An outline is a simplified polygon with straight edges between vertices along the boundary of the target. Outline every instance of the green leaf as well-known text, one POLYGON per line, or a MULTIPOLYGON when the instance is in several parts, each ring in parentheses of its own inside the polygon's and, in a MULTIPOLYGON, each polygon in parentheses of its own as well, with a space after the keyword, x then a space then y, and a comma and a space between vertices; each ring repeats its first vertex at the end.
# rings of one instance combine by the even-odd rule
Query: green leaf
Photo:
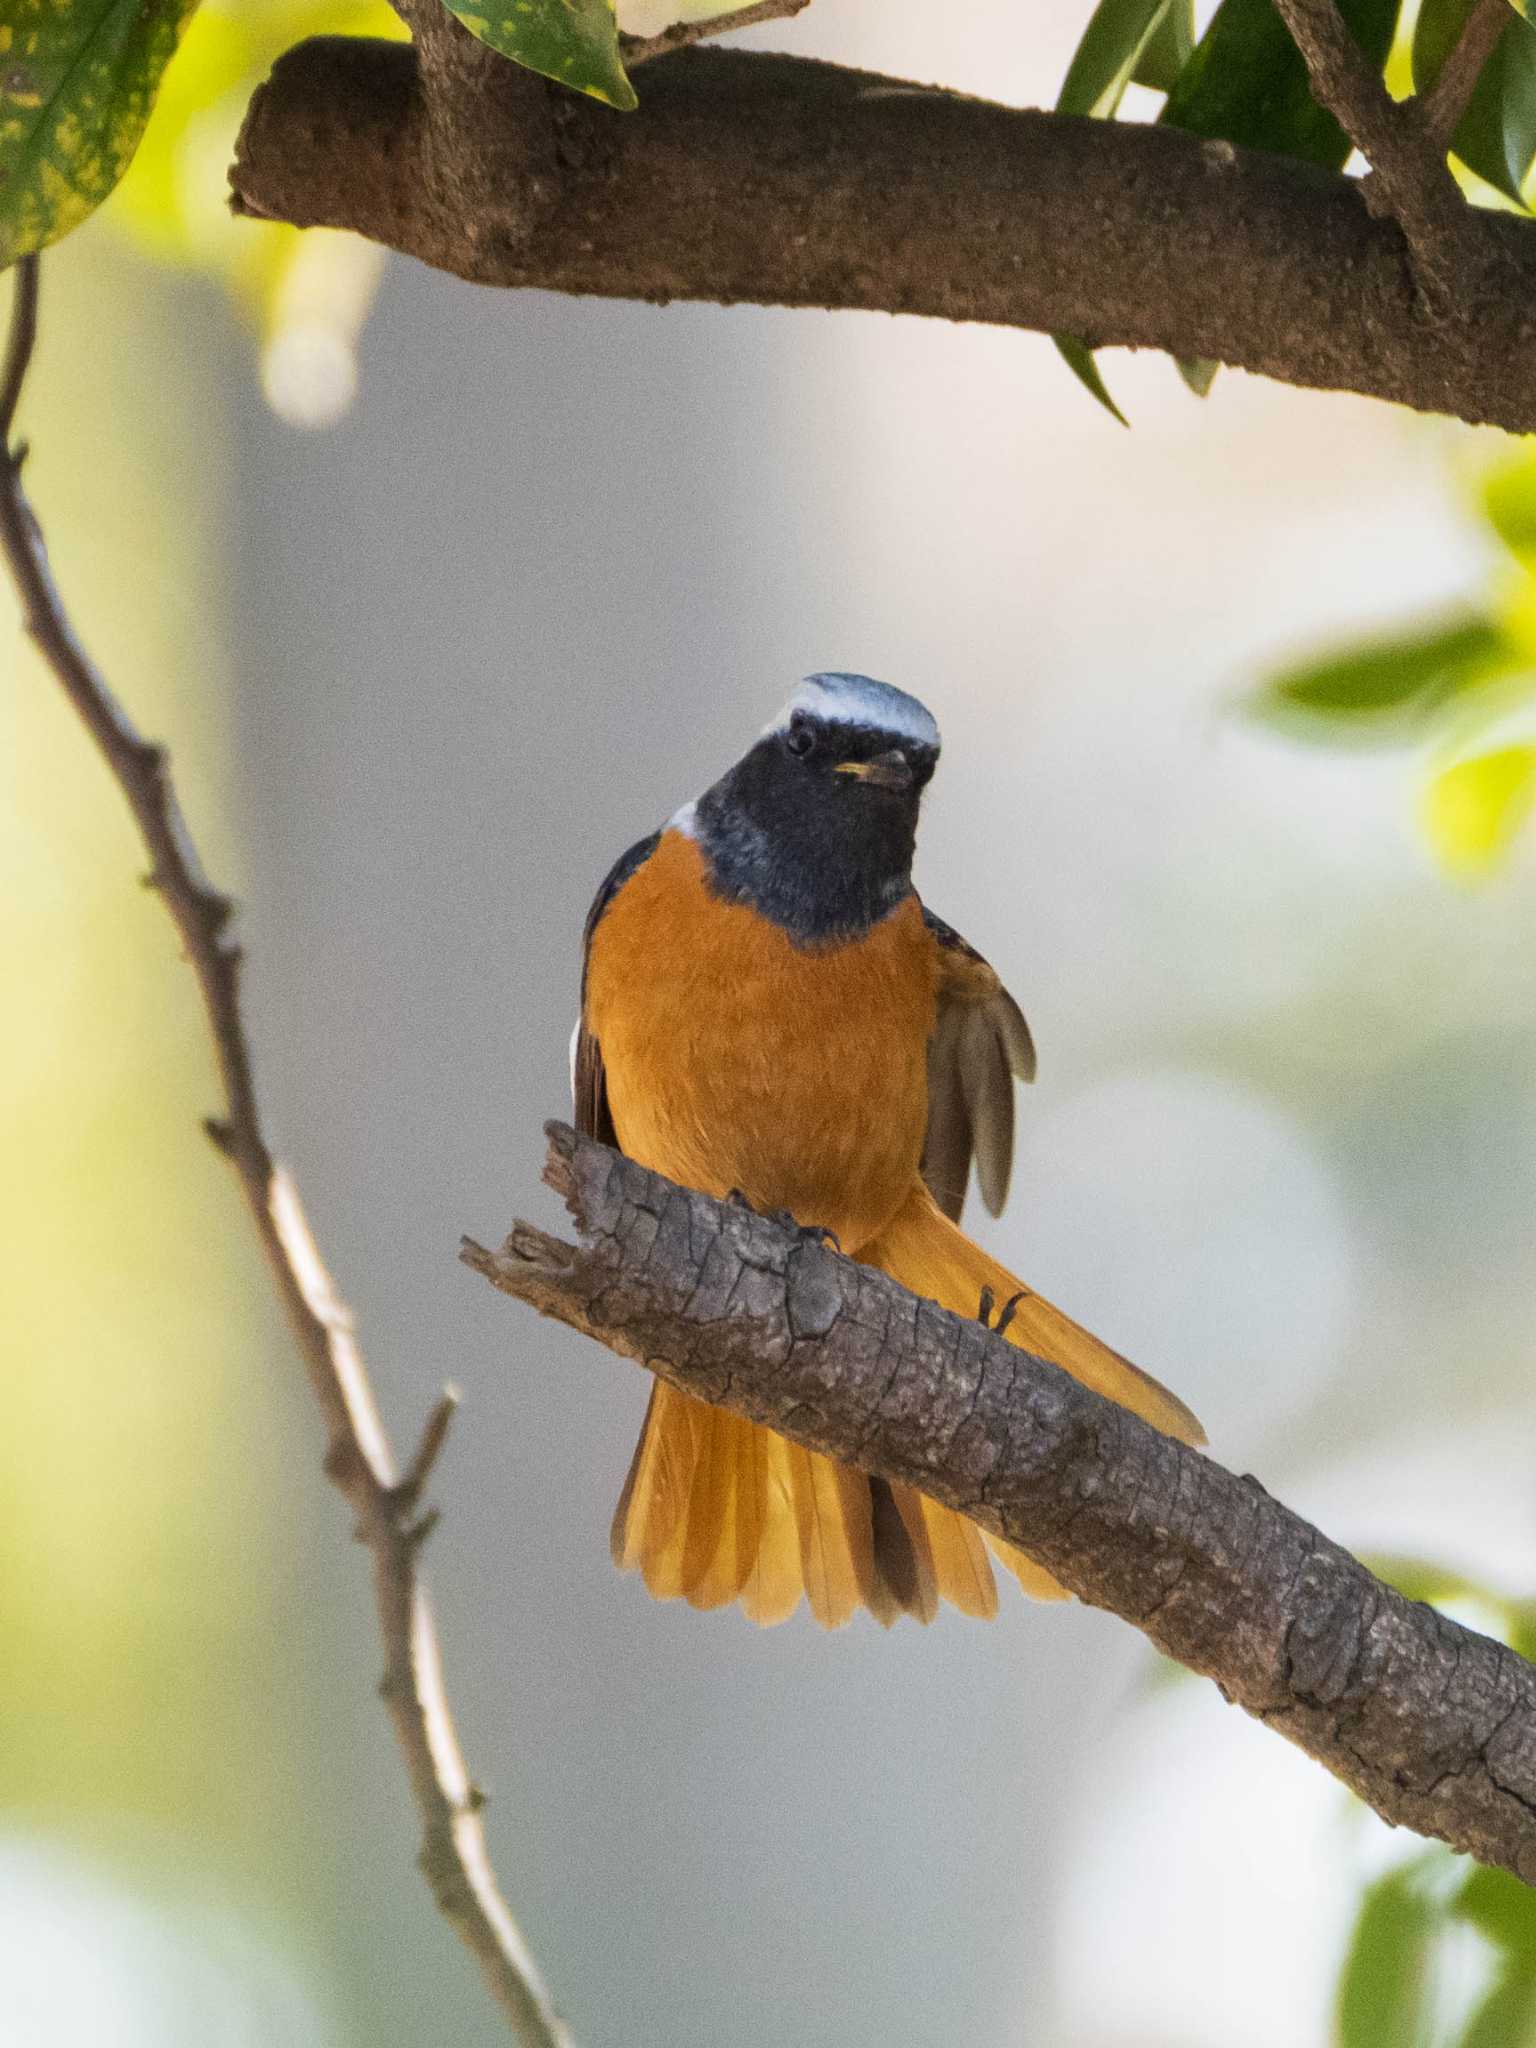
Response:
POLYGON ((1532 2048, 1536 2040, 1536 1980, 1516 1970, 1501 1978, 1474 2012, 1456 2044, 1456 2048, 1532 2048))
POLYGON ((1123 426, 1129 427, 1129 422, 1114 401, 1103 381, 1092 350, 1079 338, 1071 335, 1056 334, 1051 337, 1062 357, 1085 388, 1123 426))
POLYGON ((1190 391, 1196 396, 1203 399, 1208 395, 1220 364, 1212 359, 1176 357, 1174 360, 1180 376, 1190 391))
MULTIPOLYGON (((1192 0, 1100 0, 1076 49, 1056 102, 1057 112, 1097 118, 1112 118, 1151 40, 1172 12, 1187 12, 1192 0)), ((1054 344, 1074 374, 1091 395, 1123 425, 1130 425, 1108 392, 1089 345, 1073 335, 1053 335, 1054 344)))
POLYGON ((1106 119, 1115 113, 1140 59, 1170 11, 1170 0, 1100 0, 1076 49, 1056 103, 1056 112, 1106 119))
POLYGON ((1422 799, 1422 819, 1427 836, 1446 868, 1468 880, 1482 879, 1497 867, 1536 802, 1536 745, 1512 745, 1456 763, 1433 776, 1422 799))
POLYGON ((1483 481, 1483 507, 1485 515, 1499 537, 1517 558, 1528 563, 1536 556, 1536 461, 1527 453, 1493 469, 1483 481))
POLYGON ((1485 680, 1516 658, 1499 629, 1484 618, 1465 616, 1441 624, 1375 640, 1284 670, 1271 678, 1251 703, 1256 714, 1288 727, 1325 727, 1325 736, 1397 739, 1455 694, 1485 680))
POLYGON ((1147 39, 1133 69, 1132 82, 1166 94, 1172 90, 1194 50, 1194 0, 1171 0, 1160 22, 1147 39))
POLYGON ((639 102, 620 59, 617 27, 612 0, 492 0, 487 12, 446 0, 451 12, 480 40, 499 53, 535 71, 621 110, 632 110, 639 102))
MULTIPOLYGON (((1451 144, 1455 154, 1479 176, 1510 198, 1522 202, 1522 187, 1536 157, 1536 28, 1512 8, 1508 24, 1479 79, 1451 144)), ((1425 92, 1433 85, 1467 18, 1474 0, 1423 0, 1412 45, 1412 70, 1416 91, 1425 92)))
POLYGON ((0 268, 52 243, 78 225, 111 193, 130 163, 151 110, 160 78, 192 13, 196 0, 6 0, 5 19, 0 22, 0 268))
MULTIPOLYGON (((1338 122, 1311 97, 1305 63, 1270 0, 1223 0, 1164 107, 1161 120, 1200 136, 1303 159, 1334 170, 1342 167, 1352 146, 1338 122)), ((1376 69, 1384 66, 1392 40, 1400 0, 1339 0, 1340 8, 1363 52, 1376 69)))
POLYGON ((1339 2048, 1413 2048, 1425 2038, 1429 2015, 1428 1988, 1430 1954, 1439 1915, 1422 1887, 1420 1862, 1390 1872, 1366 1889, 1340 1980, 1336 2018, 1339 2048))
POLYGON ((1524 204, 1523 188, 1536 156, 1536 30, 1522 15, 1513 14, 1504 34, 1481 75, 1452 143, 1453 150, 1467 165, 1508 197, 1524 204))
POLYGON ((1455 1915, 1476 1928, 1511 1959, 1518 1962, 1527 1976, 1536 1975, 1536 1892, 1508 1872, 1478 1867, 1469 1874, 1452 1903, 1455 1915))

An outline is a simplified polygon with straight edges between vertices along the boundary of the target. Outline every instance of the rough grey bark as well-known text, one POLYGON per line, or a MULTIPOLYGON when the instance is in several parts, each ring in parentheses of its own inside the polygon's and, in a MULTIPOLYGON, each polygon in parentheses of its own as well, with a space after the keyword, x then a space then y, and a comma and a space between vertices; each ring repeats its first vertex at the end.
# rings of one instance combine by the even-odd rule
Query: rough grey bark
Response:
POLYGON ((287 53, 251 105, 231 175, 236 209, 306 225, 346 226, 474 282, 620 297, 876 309, 1079 334, 1095 344, 1138 344, 1221 361, 1306 386, 1346 389, 1520 431, 1536 430, 1536 233, 1514 216, 1478 216, 1467 232, 1474 251, 1454 309, 1427 319, 1397 222, 1373 217, 1356 181, 1160 127, 1092 121, 1012 108, 811 61, 713 48, 684 50, 645 67, 641 110, 621 117, 492 57, 444 14, 421 63, 412 45, 320 38, 287 53))
POLYGON ((463 1258, 497 1286, 689 1391, 865 1469, 914 1486, 1021 1545, 1084 1601, 1123 1616, 1169 1656, 1216 1681, 1226 1696, 1316 1758, 1392 1823, 1404 1825, 1536 1883, 1536 1668, 1504 1647, 1399 1594, 1246 1477, 1167 1437, 976 1323, 947 1313, 783 1223, 684 1189, 555 1123, 546 1178, 566 1198, 582 1241, 574 1247, 520 1222, 498 1254, 466 1241, 463 1258))

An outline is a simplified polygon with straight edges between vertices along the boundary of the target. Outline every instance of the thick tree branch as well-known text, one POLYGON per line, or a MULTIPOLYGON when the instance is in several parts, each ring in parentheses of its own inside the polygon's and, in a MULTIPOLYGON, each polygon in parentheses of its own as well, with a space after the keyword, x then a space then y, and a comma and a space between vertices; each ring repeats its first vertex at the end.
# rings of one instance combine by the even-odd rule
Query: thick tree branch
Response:
POLYGON ((1156 126, 1100 122, 1009 108, 805 60, 714 48, 686 50, 647 66, 641 110, 622 118, 504 63, 484 73, 463 121, 449 119, 452 91, 438 78, 435 119, 412 47, 324 38, 287 53, 251 105, 232 174, 236 207, 301 224, 349 227, 475 282, 661 301, 676 298, 884 310, 1079 334, 1098 345, 1140 345, 1225 362, 1306 386, 1352 390, 1521 432, 1536 429, 1536 232, 1514 217, 1477 215, 1473 232, 1493 254, 1444 317, 1426 321, 1399 227, 1371 215, 1356 181, 1156 126))
POLYGON ((1536 1668, 1502 1646, 1395 1592, 1247 1477, 1237 1477, 983 1328, 917 1300, 888 1278, 775 1221, 683 1189, 555 1123, 545 1178, 566 1198, 582 1241, 575 1247, 518 1223, 499 1254, 466 1241, 462 1257, 495 1285, 697 1395, 770 1425, 805 1445, 918 1488, 1020 1544, 1085 1601, 1124 1616, 1169 1656, 1216 1680, 1227 1696, 1315 1757, 1385 1817, 1536 1882, 1536 1668))
POLYGON ((293 1182, 271 1157, 262 1128, 239 997, 240 949, 226 935, 233 904, 208 881, 181 814, 164 748, 141 739, 78 641, 51 577, 44 542, 21 481, 24 452, 10 437, 36 332, 37 258, 27 257, 18 268, 7 362, 0 384, 0 546, 20 597, 25 628, 87 729, 127 803, 150 859, 149 880, 164 902, 198 982, 225 1095, 225 1115, 206 1128, 236 1172, 327 1429, 325 1469, 347 1500, 370 1558, 386 1663, 381 1689, 401 1749, 424 1832, 421 1863, 441 1909, 472 1953, 524 2048, 568 2048, 569 2040, 494 1878, 480 1816, 481 1799, 463 1759, 444 1688, 436 1627, 418 1569, 418 1553, 431 1521, 416 1510, 451 1421, 455 1397, 447 1391, 434 1408, 403 1478, 398 1476, 350 1317, 322 1262, 293 1182))

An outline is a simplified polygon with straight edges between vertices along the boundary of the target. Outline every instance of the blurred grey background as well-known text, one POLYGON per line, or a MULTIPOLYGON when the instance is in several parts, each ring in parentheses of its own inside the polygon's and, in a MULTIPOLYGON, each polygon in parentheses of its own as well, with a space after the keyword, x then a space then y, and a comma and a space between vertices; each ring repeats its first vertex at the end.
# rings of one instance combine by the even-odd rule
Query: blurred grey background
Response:
MULTIPOLYGON (((408 1440, 445 1377, 464 1391, 429 1561, 454 1697, 501 1879, 584 2048, 1026 2044, 1026 2048, 1287 2048, 1322 2039, 1351 1897, 1384 1843, 1332 1783, 1193 1682, 1157 1684, 1141 1639, 1102 1615, 1005 1599, 998 1623, 819 1632, 655 1605, 607 1563, 606 1527, 644 1402, 642 1375, 493 1295, 455 1261, 461 1231, 495 1241, 517 1215, 560 1221, 539 1179, 542 1119, 564 1113, 582 917, 610 859, 721 772, 807 670, 861 668, 923 696, 946 737, 920 849, 919 886, 1021 996, 1040 1046, 1008 1215, 977 1230, 1016 1269, 1190 1400, 1221 1457, 1358 1547, 1424 1550, 1517 1592, 1536 1585, 1529 1428, 1529 1227, 1536 1177, 1536 1007, 1529 853, 1480 891, 1446 881, 1418 840, 1404 759, 1303 753, 1244 723, 1236 700, 1274 658, 1475 586, 1484 563, 1455 495, 1470 438, 1360 401, 1280 390, 1226 372, 1199 405, 1162 360, 1107 359, 1130 434, 1090 404, 1041 338, 873 317, 615 305, 483 293, 397 262, 365 337, 358 402, 323 435, 276 422, 206 290, 156 284, 200 371, 152 416, 223 507, 200 570, 219 619, 178 597, 185 636, 207 635, 230 712, 222 785, 202 766, 197 712, 167 730, 241 877, 249 1011, 270 1122, 357 1321, 394 1434, 408 1440)), ((220 1669, 251 1703, 240 1742, 270 1745, 271 1802, 233 1828, 263 1853, 200 1862, 193 1796, 149 1852, 144 1815, 91 1855, 226 1990, 156 1992, 74 2032, 55 1990, 24 2041, 493 2044, 500 2024, 413 1872, 414 1823, 374 1686, 379 1664, 363 1562, 318 1471, 319 1437, 281 1331, 268 1318, 228 1401, 192 1397, 197 1441, 231 1490, 264 1500, 227 1584, 260 1583, 259 1610, 220 1669)), ((799 24, 754 38, 1026 101, 1051 98, 1081 22, 991 1, 960 11, 821 0, 799 24)), ((191 1122, 212 1098, 189 1050, 171 1089, 197 1233, 221 1233, 217 1308, 246 1320, 261 1279, 191 1122)), ((170 1669, 161 1701, 194 1771, 237 1774, 170 1669)), ((105 319, 138 271, 81 264, 73 317, 105 319)), ((145 922, 144 957, 167 1015, 192 1003, 159 929, 145 922)), ((17 1813, 16 1855, 54 1857, 44 1797, 17 1813)), ((149 387, 165 329, 133 324, 128 378, 149 387)), ((56 1928, 107 1878, 68 1864, 56 1928)), ((67 862, 71 812, 37 819, 45 863, 67 862)), ((113 1002, 83 949, 72 983, 87 1006, 113 1002)), ((222 1498, 167 1509, 191 1542, 222 1498)), ((104 880, 126 897, 133 855, 118 839, 104 880)), ((121 606, 93 634, 113 675, 121 606)), ((201 1372, 216 1323, 177 1340, 201 1372)), ((178 578, 147 534, 143 576, 178 578)), ((87 772, 78 805, 111 802, 87 772)))

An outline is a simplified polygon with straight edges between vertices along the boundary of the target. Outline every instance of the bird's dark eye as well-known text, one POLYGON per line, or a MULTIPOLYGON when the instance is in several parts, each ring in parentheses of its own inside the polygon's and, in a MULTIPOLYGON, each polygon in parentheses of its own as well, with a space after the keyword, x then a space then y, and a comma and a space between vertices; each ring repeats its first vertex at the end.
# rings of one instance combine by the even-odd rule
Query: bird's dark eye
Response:
POLYGON ((797 713, 792 716, 784 741, 786 748, 797 757, 804 757, 813 751, 817 742, 817 737, 812 723, 801 714, 797 713))

